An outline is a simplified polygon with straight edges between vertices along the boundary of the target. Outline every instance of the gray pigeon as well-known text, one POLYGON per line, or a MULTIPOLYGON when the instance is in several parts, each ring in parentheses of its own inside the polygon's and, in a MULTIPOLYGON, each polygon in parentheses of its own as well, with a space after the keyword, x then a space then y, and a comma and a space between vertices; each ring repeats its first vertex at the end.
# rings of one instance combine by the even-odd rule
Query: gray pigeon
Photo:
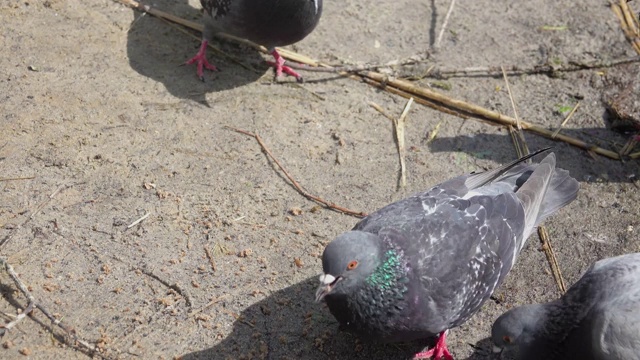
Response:
POLYGON ((498 352, 508 348, 519 360, 556 359, 606 360, 640 360, 640 252, 606 259, 596 262, 560 299, 544 304, 528 305, 512 309, 499 317, 494 324, 492 330, 492 339, 495 345, 494 350, 498 352))
POLYGON ((280 77, 283 72, 294 77, 301 83, 302 77, 290 67, 284 65, 285 61, 274 47, 289 45, 301 40, 313 31, 318 24, 322 11, 322 0, 199 0, 205 12, 203 39, 199 51, 192 59, 188 60, 186 64, 196 63, 198 77, 203 80, 203 68, 217 72, 217 68, 209 63, 206 58, 207 45, 214 35, 221 32, 252 41, 268 48, 270 53, 274 56, 275 62, 269 63, 276 68, 276 77, 280 77))
POLYGON ((316 301, 325 300, 331 312, 344 328, 374 341, 397 342, 438 337, 435 348, 417 354, 414 359, 430 357, 452 359, 446 345, 446 331, 462 324, 481 308, 512 267, 527 238, 544 219, 575 199, 580 184, 564 170, 555 168, 555 156, 552 152, 539 164, 525 164, 526 160, 547 148, 491 171, 457 177, 428 190, 384 207, 361 220, 352 230, 339 236, 325 248, 322 259, 324 274, 320 276, 320 285, 316 293, 316 301))

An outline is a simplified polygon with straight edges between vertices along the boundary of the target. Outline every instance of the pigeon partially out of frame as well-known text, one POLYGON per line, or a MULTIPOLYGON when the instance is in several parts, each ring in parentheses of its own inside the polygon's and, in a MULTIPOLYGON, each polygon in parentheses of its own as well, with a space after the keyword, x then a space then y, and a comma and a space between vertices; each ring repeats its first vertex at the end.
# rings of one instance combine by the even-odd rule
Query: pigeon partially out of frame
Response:
POLYGON ((640 253, 634 253, 597 261, 560 299, 544 304, 535 304, 518 307, 510 310, 498 318, 492 328, 492 339, 494 343, 494 351, 508 350, 520 360, 535 360, 539 359, 552 360, 569 359, 592 360, 640 360, 640 253))
POLYGON ((274 47, 293 44, 303 39, 313 31, 317 25, 322 13, 322 0, 200 0, 205 13, 203 38, 200 48, 196 55, 185 63, 188 64, 197 64, 197 76, 204 81, 204 68, 217 72, 217 68, 209 63, 206 58, 206 48, 214 35, 221 32, 252 41, 268 48, 275 61, 270 63, 276 69, 276 77, 280 77, 283 72, 294 77, 301 83, 303 77, 289 67, 284 65, 285 61, 274 47))

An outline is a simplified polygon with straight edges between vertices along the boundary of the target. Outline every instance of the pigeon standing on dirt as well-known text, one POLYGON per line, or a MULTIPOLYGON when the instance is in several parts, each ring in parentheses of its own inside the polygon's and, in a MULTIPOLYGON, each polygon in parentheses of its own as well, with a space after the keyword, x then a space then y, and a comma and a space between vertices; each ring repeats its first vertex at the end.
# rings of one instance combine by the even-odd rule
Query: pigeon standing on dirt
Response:
POLYGON ((640 360, 640 252, 606 259, 596 262, 560 299, 544 304, 528 305, 512 309, 499 317, 493 325, 492 336, 496 352, 508 349, 513 351, 519 360, 556 359, 606 360, 640 360))
POLYGON ((325 248, 322 259, 324 274, 320 276, 320 285, 316 293, 316 301, 325 300, 331 312, 343 327, 368 339, 385 342, 396 342, 437 337, 436 347, 415 355, 414 359, 435 358, 453 359, 446 346, 446 331, 462 324, 474 314, 491 295, 512 267, 527 238, 543 220, 575 199, 580 185, 566 171, 555 167, 555 156, 552 152, 539 164, 527 164, 522 162, 546 149, 491 171, 457 177, 423 192, 389 205, 365 217, 350 231, 339 236, 325 248))
POLYGON ((203 68, 217 72, 217 68, 209 63, 206 58, 207 44, 215 34, 221 32, 252 41, 268 48, 275 61, 270 63, 276 69, 276 77, 280 77, 283 72, 294 77, 301 83, 303 77, 289 67, 284 65, 285 61, 274 47, 289 45, 300 41, 313 31, 318 24, 322 11, 322 0, 200 0, 205 13, 204 29, 202 42, 199 51, 192 59, 188 60, 186 64, 197 64, 197 75, 203 81, 203 68))

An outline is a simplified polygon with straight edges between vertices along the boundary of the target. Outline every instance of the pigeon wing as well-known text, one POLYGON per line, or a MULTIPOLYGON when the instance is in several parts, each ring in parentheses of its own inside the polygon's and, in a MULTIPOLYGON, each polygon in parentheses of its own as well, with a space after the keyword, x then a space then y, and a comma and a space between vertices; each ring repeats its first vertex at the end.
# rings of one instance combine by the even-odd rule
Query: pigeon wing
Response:
MULTIPOLYGON (((430 213, 409 217, 407 211, 403 222, 379 230, 378 234, 393 247, 399 247, 407 257, 412 279, 409 287, 419 300, 413 315, 417 321, 426 322, 429 331, 437 331, 459 325, 473 315, 490 296, 513 265, 517 251, 518 238, 524 225, 524 213, 517 197, 512 192, 495 196, 478 196, 467 199, 449 197, 447 201, 437 203, 430 213)), ((418 204, 414 203, 413 213, 418 213, 418 204)))

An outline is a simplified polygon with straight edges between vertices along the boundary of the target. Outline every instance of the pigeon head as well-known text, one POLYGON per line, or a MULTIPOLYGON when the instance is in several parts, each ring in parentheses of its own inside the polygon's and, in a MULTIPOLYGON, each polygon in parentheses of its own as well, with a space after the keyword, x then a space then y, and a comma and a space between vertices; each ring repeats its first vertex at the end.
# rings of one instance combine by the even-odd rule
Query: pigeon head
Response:
POLYGON ((503 314, 495 321, 492 327, 492 340, 494 345, 493 350, 496 354, 505 350, 509 352, 521 353, 524 352, 532 346, 538 325, 544 318, 544 309, 542 305, 538 304, 532 304, 514 308, 503 314))
POLYGON ((320 277, 320 284, 316 293, 316 301, 321 301, 325 296, 332 295, 344 295, 348 294, 370 275, 373 273, 380 263, 381 254, 380 238, 376 235, 370 233, 358 231, 350 231, 339 236, 325 248, 322 259, 323 269, 323 273, 320 277))

